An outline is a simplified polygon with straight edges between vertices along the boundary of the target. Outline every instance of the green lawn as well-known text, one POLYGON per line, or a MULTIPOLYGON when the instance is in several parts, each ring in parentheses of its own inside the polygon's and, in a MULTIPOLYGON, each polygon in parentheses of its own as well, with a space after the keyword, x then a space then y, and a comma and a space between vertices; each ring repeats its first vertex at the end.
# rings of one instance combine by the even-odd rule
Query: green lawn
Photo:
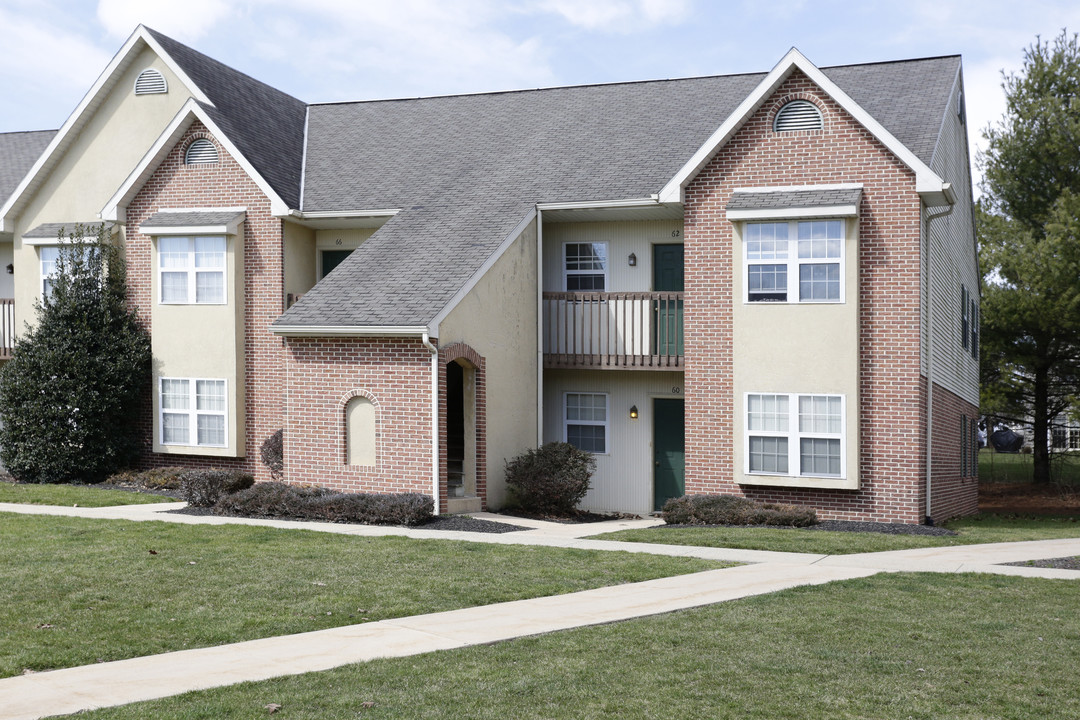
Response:
POLYGON ((390 537, 364 538, 264 527, 183 525, 161 522, 133 522, 0 513, 0 677, 17 675, 25 669, 44 670, 365 622, 575 591, 721 567, 718 563, 685 558, 390 537))
MULTIPOLYGON (((1018 454, 997 453, 990 449, 985 448, 979 451, 979 483, 1031 483, 1033 478, 1033 456, 1029 454, 1018 454)), ((1054 454, 1051 461, 1051 474, 1054 482, 1069 485, 1080 485, 1080 452, 1054 454)))
POLYGON ((268 702, 283 706, 274 716, 289 720, 339 720, 409 718, 531 719, 535 718, 826 719, 909 718, 920 720, 947 718, 1021 720, 1080 717, 1080 693, 1076 693, 1076 668, 1080 663, 1080 613, 1076 613, 1076 582, 981 575, 890 574, 793 590, 665 615, 452 651, 371 662, 330 671, 211 690, 79 715, 80 720, 210 720, 264 717, 268 702))
POLYGON ((0 480, 0 502, 25 504, 90 507, 99 507, 167 502, 174 502, 175 498, 152 494, 103 489, 90 486, 83 486, 60 484, 20 484, 0 480))
POLYGON ((661 527, 620 531, 594 536, 599 539, 682 545, 829 554, 845 554, 955 545, 1080 537, 1080 517, 1023 517, 988 515, 978 515, 949 522, 945 525, 961 534, 954 536, 889 535, 880 533, 857 533, 779 528, 702 527, 686 528, 661 527))

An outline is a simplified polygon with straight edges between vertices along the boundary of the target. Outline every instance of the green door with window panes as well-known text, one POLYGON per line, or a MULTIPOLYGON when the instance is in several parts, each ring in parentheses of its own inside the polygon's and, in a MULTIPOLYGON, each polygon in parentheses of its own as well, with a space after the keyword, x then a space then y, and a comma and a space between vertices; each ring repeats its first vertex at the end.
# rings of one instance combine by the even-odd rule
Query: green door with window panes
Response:
MULTIPOLYGON (((654 331, 652 353, 656 356, 683 356, 683 301, 677 299, 658 299, 654 301, 653 316, 654 331)), ((653 246, 653 292, 682 292, 684 288, 684 257, 682 244, 662 244, 653 246)))
POLYGON ((668 499, 679 497, 685 494, 684 470, 684 399, 656 398, 653 402, 654 495, 654 510, 659 511, 668 499))
POLYGON ((321 254, 322 265, 321 270, 321 277, 325 277, 351 254, 352 250, 324 250, 321 254))

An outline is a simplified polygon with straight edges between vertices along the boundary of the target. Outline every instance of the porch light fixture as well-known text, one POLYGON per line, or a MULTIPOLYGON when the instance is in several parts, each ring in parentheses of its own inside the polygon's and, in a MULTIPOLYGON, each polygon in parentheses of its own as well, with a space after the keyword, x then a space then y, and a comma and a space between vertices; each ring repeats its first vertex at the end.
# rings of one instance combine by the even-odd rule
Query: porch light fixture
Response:
POLYGON ((637 262, 637 258, 635 253, 631 253, 628 257, 628 265, 632 267, 636 266, 637 262))
POLYGON ((6 270, 7 274, 13 274, 14 269, 13 264, 9 264, 6 266, 6 270))
POLYGON ((635 420, 639 418, 639 412, 637 406, 633 405, 630 409, 630 419, 635 420))

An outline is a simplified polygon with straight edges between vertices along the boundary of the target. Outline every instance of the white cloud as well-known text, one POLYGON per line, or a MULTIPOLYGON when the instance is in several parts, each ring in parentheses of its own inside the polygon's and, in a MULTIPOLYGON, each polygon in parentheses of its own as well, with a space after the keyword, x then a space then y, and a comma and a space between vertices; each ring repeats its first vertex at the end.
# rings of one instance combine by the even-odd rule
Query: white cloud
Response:
POLYGON ((572 25, 586 30, 622 33, 645 29, 660 24, 679 24, 688 17, 692 9, 690 0, 544 0, 537 5, 539 10, 558 15, 572 25))
POLYGON ((99 0, 97 8, 97 18, 109 34, 117 38, 126 38, 140 23, 180 40, 190 41, 203 37, 214 27, 231 16, 235 12, 227 0, 99 0))

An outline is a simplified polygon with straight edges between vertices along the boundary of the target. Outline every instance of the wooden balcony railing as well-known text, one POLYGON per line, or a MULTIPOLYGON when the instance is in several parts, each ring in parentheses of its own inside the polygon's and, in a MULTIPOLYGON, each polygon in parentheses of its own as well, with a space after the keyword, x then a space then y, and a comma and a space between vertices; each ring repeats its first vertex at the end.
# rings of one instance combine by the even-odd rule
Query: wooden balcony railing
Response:
POLYGON ((560 368, 677 370, 683 367, 683 292, 543 292, 544 367, 560 368))
POLYGON ((15 331, 15 326, 14 311, 15 303, 14 299, 6 298, 0 298, 0 359, 9 359, 12 355, 14 345, 15 331))

